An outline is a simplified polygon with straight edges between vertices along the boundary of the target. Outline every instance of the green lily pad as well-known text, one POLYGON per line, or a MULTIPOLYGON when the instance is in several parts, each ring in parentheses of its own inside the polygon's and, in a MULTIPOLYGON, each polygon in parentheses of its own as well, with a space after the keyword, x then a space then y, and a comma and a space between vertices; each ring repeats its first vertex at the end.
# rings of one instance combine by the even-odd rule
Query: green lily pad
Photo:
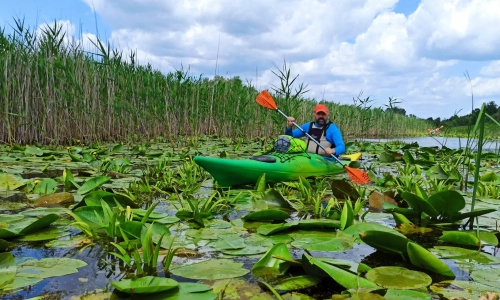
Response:
POLYGON ((17 269, 14 257, 11 252, 6 252, 4 253, 0 253, 0 290, 6 285, 12 283, 14 280, 15 274, 16 276, 17 269))
POLYGON ((420 267, 433 272, 437 274, 450 277, 455 278, 455 275, 451 269, 442 261, 426 249, 418 244, 414 242, 408 242, 407 249, 410 260, 413 265, 420 267))
POLYGON ((97 176, 99 177, 94 177, 88 180, 78 189, 77 193, 82 195, 86 194, 108 182, 112 179, 111 178, 106 176, 97 176))
POLYGON ((384 296, 384 300, 430 300, 432 299, 432 295, 426 293, 418 292, 419 291, 406 290, 388 289, 384 296))
POLYGON ((244 220, 253 221, 283 221, 289 218, 290 218, 290 214, 282 210, 278 209, 264 209, 266 210, 262 210, 251 213, 241 218, 244 220))
POLYGON ((366 278, 372 281, 385 288, 404 290, 407 289, 416 289, 429 286, 432 282, 432 278, 425 273, 417 271, 410 270, 406 268, 402 267, 392 266, 384 266, 371 269, 366 274, 366 278))
POLYGON ((21 176, 8 173, 3 173, 1 174, 0 175, 0 191, 8 191, 15 190, 25 185, 26 181, 26 180, 21 177, 21 176))
POLYGON ((231 278, 239 277, 249 273, 249 270, 242 268, 243 263, 236 262, 229 259, 210 259, 205 261, 185 265, 175 265, 171 267, 171 273, 175 275, 193 279, 204 279, 211 280, 231 278))
POLYGON ((148 294, 166 291, 178 287, 179 283, 173 279, 151 276, 146 276, 141 278, 133 279, 127 279, 119 281, 109 281, 113 286, 120 291, 128 293, 139 294, 148 294))
POLYGON ((301 275, 299 276, 291 277, 280 281, 279 283, 273 286, 274 289, 279 290, 283 290, 287 291, 303 289, 315 286, 321 282, 323 278, 311 275, 301 275))
POLYGON ((37 278, 42 279, 51 277, 55 277, 67 275, 77 273, 79 268, 87 266, 87 263, 81 260, 70 258, 61 257, 57 258, 53 257, 51 258, 43 258, 39 260, 30 259, 22 263, 18 264, 17 276, 31 278, 37 278))
MULTIPOLYGON (((217 298, 217 294, 213 292, 211 287, 205 284, 198 283, 184 282, 180 282, 177 287, 166 291, 153 294, 149 294, 147 298, 149 300, 183 300, 187 299, 192 300, 214 300, 217 298)), ((139 295, 135 296, 135 294, 131 299, 144 299, 144 296, 139 295)))

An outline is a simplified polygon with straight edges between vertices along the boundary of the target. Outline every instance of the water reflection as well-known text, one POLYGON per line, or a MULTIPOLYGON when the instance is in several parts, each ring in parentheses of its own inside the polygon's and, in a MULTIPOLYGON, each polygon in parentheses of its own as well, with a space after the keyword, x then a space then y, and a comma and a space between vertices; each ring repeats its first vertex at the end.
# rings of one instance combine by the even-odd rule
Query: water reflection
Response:
MULTIPOLYGON (((358 139, 358 141, 378 142, 401 141, 407 143, 412 143, 416 142, 422 147, 440 147, 445 146, 451 149, 457 149, 468 146, 469 147, 476 151, 478 142, 477 139, 467 141, 467 138, 441 137, 409 137, 393 139, 358 139)), ((482 149, 483 152, 495 152, 499 150, 500 146, 500 140, 494 140, 485 142, 482 149)))

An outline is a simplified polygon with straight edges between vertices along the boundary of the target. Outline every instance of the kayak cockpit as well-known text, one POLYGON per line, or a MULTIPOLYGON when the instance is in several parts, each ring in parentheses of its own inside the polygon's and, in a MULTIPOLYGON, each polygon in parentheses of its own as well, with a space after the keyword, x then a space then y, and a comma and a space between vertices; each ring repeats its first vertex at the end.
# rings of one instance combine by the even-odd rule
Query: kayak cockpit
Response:
POLYGON ((249 158, 252 160, 254 160, 262 162, 270 163, 274 163, 276 162, 276 158, 269 156, 261 155, 259 156, 253 156, 249 158))

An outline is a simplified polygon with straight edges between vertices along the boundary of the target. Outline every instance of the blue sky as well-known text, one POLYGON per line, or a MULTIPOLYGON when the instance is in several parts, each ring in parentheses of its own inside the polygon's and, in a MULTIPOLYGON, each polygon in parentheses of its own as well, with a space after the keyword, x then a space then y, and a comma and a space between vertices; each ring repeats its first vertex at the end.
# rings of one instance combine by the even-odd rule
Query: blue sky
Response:
POLYGON ((403 100, 399 106, 420 117, 447 118, 460 109, 460 116, 471 111, 470 87, 464 76, 467 71, 472 80, 476 108, 483 102, 497 101, 500 91, 500 46, 499 17, 500 7, 495 0, 338 0, 332 1, 310 0, 254 1, 208 0, 161 1, 155 0, 51 0, 5 0, 0 11, 0 24, 9 31, 15 17, 22 17, 31 28, 56 20, 64 24, 77 40, 82 38, 86 44, 96 35, 126 52, 130 49, 137 51, 141 62, 151 64, 165 73, 188 65, 193 73, 213 76, 217 61, 219 76, 237 76, 251 80, 260 89, 268 89, 278 81, 271 71, 285 59, 301 82, 308 84, 311 91, 308 96, 348 104, 362 91, 364 96, 375 100, 374 106, 382 106, 388 103, 388 97, 397 97, 403 100))

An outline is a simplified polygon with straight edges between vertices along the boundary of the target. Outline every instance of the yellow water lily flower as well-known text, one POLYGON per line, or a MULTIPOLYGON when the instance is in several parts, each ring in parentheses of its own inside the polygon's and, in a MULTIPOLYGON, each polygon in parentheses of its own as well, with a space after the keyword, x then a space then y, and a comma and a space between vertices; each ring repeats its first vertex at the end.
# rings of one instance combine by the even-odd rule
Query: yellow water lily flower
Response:
POLYGON ((69 150, 72 148, 69 146, 67 146, 66 149, 69 150))
POLYGON ((75 141, 78 143, 80 143, 80 140, 75 141))
POLYGON ((32 183, 36 184, 40 182, 41 181, 37 179, 38 180, 36 180, 32 183))
POLYGON ((188 157, 186 157, 185 160, 187 161, 191 158, 188 157))
POLYGON ((93 154, 94 155, 96 155, 98 153, 94 151, 93 154))

